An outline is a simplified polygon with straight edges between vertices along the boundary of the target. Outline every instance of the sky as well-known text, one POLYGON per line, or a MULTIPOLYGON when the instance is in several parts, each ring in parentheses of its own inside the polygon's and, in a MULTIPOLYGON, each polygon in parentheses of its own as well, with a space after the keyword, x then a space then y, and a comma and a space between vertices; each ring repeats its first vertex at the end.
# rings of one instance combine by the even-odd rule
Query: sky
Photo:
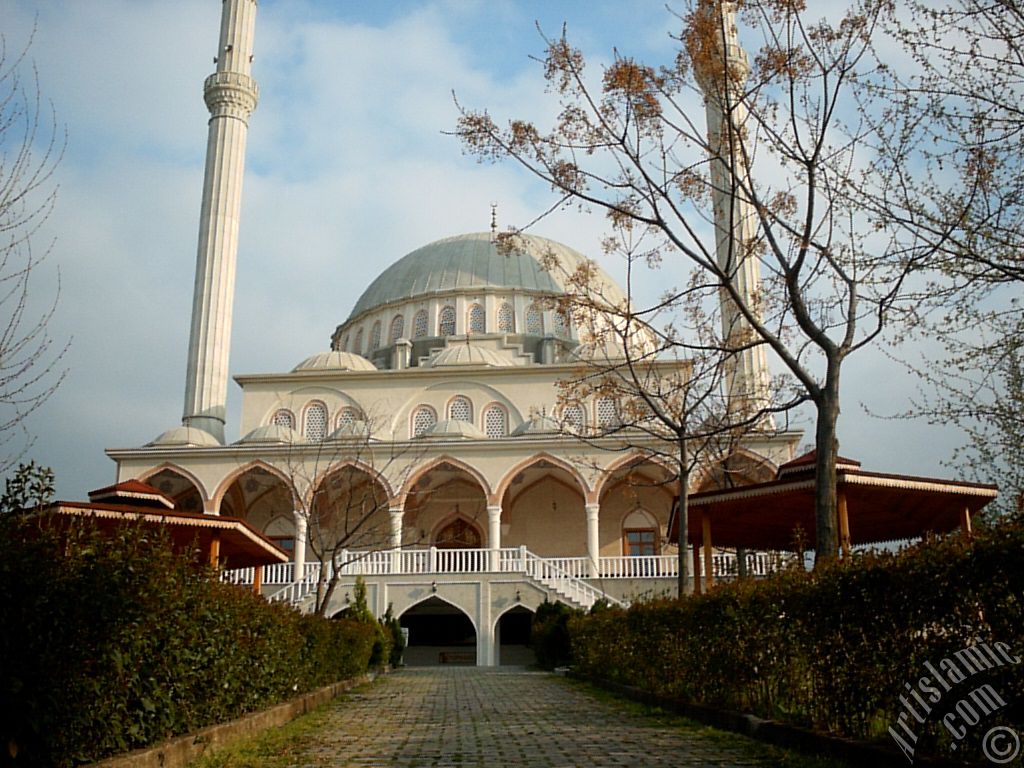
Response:
MULTIPOLYGON (((459 103, 505 116, 554 117, 557 107, 544 93, 541 34, 558 35, 564 22, 571 38, 595 64, 611 60, 613 50, 651 63, 671 61, 677 22, 661 0, 564 0, 560 2, 259 0, 253 73, 262 94, 250 124, 244 187, 230 366, 232 374, 285 371, 329 345, 330 335, 379 271, 417 247, 449 235, 488 229, 491 202, 497 203, 499 227, 524 224, 551 205, 550 189, 509 164, 481 164, 464 153, 453 135, 459 103)), ((42 307, 60 284, 59 306, 49 329, 58 340, 71 339, 63 385, 27 423, 36 440, 28 456, 56 470, 58 498, 75 499, 115 480, 115 467, 103 449, 140 446, 180 423, 208 116, 202 97, 202 80, 214 70, 221 2, 211 0, 0 0, 3 35, 10 51, 28 43, 43 94, 68 132, 67 150, 54 178, 59 186, 57 207, 36 237, 36 244, 53 243, 52 253, 34 277, 33 300, 42 307)), ((880 348, 851 357, 844 370, 840 452, 875 470, 946 476, 951 471, 941 465, 961 439, 955 429, 869 416, 905 409, 916 382, 880 348)), ((566 212, 545 219, 534 231, 596 257, 605 228, 602 216, 566 212)), ((238 440, 240 389, 229 383, 228 440, 238 440)), ((813 424, 803 416, 804 444, 812 442, 813 424)))

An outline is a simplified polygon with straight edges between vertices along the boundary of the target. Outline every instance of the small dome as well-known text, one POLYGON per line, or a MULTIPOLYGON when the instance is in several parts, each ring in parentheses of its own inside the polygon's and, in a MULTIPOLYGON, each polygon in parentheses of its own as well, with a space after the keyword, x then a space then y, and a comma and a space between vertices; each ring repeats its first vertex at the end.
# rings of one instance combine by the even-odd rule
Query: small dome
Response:
POLYGON ((549 416, 533 416, 527 421, 520 425, 512 432, 512 436, 516 437, 521 436, 536 436, 558 434, 562 432, 559 422, 555 419, 549 416))
POLYGON ((146 445, 149 447, 209 447, 222 445, 216 438, 204 430, 194 427, 179 426, 166 431, 146 445))
POLYGON ((489 348, 470 343, 460 343, 456 342, 435 353, 429 362, 429 367, 436 368, 454 366, 475 366, 508 367, 515 365, 510 356, 489 348))
POLYGON ((306 442, 304 438, 295 430, 278 424, 269 424, 258 427, 246 434, 237 444, 294 444, 306 442))
POLYGON ((424 432, 420 437, 439 439, 487 439, 485 434, 471 422, 460 420, 443 420, 438 422, 424 432))
POLYGON ((328 439, 333 440, 372 439, 372 432, 371 425, 367 422, 363 420, 353 420, 342 424, 335 431, 330 434, 328 439))
POLYGON ((593 363, 600 363, 610 361, 620 361, 626 358, 625 349, 617 339, 605 339, 600 341, 593 341, 580 344, 572 352, 572 356, 578 360, 593 363))
POLYGON ((294 368, 292 372, 309 371, 373 371, 377 370, 373 363, 358 354, 341 351, 329 351, 316 354, 304 360, 294 368))

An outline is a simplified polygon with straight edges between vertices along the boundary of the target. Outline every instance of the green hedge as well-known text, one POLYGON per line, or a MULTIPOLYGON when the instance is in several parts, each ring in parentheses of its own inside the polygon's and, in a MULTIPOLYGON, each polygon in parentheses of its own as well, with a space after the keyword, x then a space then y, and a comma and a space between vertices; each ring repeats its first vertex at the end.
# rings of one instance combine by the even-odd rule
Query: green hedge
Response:
MULTIPOLYGON (((864 554, 811 573, 793 569, 768 579, 723 584, 707 595, 649 603, 572 618, 569 625, 575 666, 584 673, 686 701, 746 712, 860 739, 890 739, 887 730, 905 708, 898 699, 927 672, 926 661, 936 665, 957 651, 980 642, 1008 644, 1011 654, 1024 656, 1024 525, 1007 522, 979 532, 971 543, 956 535, 898 553, 864 554)), ((944 695, 940 705, 951 706, 974 685, 990 682, 1008 704, 983 728, 974 728, 960 745, 958 755, 976 747, 981 734, 1000 718, 1024 732, 1024 664, 1006 664, 968 680, 965 685, 944 695)), ((911 723, 921 739, 914 745, 918 754, 948 752, 950 738, 934 713, 925 725, 911 723)))
POLYGON ((173 552, 165 539, 151 530, 129 527, 110 537, 97 536, 88 525, 76 525, 58 535, 17 517, 0 520, 0 763, 11 757, 13 765, 68 765, 93 761, 267 707, 292 696, 366 671, 377 632, 376 622, 336 621, 300 614, 285 605, 270 604, 243 589, 217 581, 214 573, 173 552))

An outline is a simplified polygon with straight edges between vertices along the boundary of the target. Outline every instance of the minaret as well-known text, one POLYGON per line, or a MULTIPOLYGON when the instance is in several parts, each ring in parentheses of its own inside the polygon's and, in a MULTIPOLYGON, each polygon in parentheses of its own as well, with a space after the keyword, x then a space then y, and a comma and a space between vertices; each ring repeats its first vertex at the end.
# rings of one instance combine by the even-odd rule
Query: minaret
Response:
MULTIPOLYGON (((739 44, 735 22, 735 5, 727 0, 709 0, 702 4, 703 19, 691 52, 698 82, 705 95, 708 138, 711 160, 710 171, 716 232, 716 254, 719 267, 727 275, 740 299, 759 316, 762 291, 759 262, 750 249, 757 231, 756 214, 745 193, 750 183, 742 145, 748 113, 741 97, 750 69, 746 55, 739 44)), ((753 413, 769 404, 770 378, 764 345, 744 349, 731 359, 726 375, 731 407, 743 413, 753 413)), ((721 290, 721 306, 723 336, 729 346, 740 348, 756 340, 753 330, 725 289, 721 290)), ((762 424, 769 428, 774 425, 769 415, 762 424)))
POLYGON ((223 0, 219 45, 215 72, 204 82, 204 98, 210 114, 204 184, 201 208, 192 319, 189 343, 183 425, 205 430, 223 444, 227 388, 229 351, 244 161, 249 117, 257 104, 258 88, 250 76, 257 0, 223 0))

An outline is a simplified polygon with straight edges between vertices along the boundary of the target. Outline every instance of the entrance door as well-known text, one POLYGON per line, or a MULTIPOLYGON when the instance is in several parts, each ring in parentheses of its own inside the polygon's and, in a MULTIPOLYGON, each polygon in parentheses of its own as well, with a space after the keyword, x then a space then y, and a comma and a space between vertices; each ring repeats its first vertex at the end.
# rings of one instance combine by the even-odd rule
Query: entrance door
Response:
POLYGON ((439 531, 436 538, 436 547, 443 549, 478 549, 482 547, 482 539, 479 530, 468 521, 462 518, 457 518, 439 531))

